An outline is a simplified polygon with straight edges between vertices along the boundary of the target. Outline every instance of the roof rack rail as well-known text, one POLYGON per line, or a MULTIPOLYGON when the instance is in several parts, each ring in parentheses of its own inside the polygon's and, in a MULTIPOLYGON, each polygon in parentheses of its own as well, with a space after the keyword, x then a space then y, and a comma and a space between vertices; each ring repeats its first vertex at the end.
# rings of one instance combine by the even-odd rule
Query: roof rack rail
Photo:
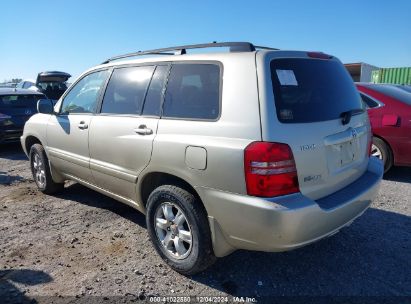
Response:
POLYGON ((253 46, 257 49, 268 50, 280 50, 277 48, 267 47, 263 46, 253 46))
POLYGON ((140 51, 112 57, 103 62, 102 64, 106 64, 113 61, 130 57, 140 56, 147 55, 181 55, 186 54, 186 49, 212 48, 217 47, 229 47, 230 52, 252 52, 257 49, 274 50, 278 50, 278 49, 261 46, 255 46, 249 42, 221 42, 219 43, 215 42, 210 43, 200 44, 178 46, 174 47, 163 48, 143 51, 140 51))

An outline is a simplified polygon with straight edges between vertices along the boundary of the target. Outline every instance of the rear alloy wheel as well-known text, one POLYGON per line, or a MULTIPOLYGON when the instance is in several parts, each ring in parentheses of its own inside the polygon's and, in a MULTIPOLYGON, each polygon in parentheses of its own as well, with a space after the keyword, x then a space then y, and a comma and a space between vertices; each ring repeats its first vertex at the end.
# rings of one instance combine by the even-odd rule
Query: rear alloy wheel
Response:
POLYGON ((390 149, 384 141, 379 138, 375 137, 373 137, 373 141, 371 149, 371 155, 378 158, 382 160, 384 165, 384 173, 385 173, 392 167, 393 163, 393 159, 392 154, 390 149))
POLYGON ((212 247, 211 234, 206 212, 201 202, 191 193, 179 187, 172 185, 164 185, 155 189, 148 198, 146 219, 148 232, 151 240, 157 252, 168 265, 176 271, 185 275, 191 275, 199 272, 207 268, 216 260, 212 247))
POLYGON ((177 205, 171 202, 163 202, 161 205, 157 207, 156 216, 156 234, 164 249, 174 258, 179 259, 183 259, 188 256, 192 248, 192 235, 190 225, 185 215, 177 205))
POLYGON ((64 183, 55 183, 52 178, 49 165, 47 156, 42 145, 38 144, 35 144, 31 147, 29 156, 30 160, 30 164, 33 178, 39 190, 47 194, 51 194, 60 191, 64 188, 64 183))

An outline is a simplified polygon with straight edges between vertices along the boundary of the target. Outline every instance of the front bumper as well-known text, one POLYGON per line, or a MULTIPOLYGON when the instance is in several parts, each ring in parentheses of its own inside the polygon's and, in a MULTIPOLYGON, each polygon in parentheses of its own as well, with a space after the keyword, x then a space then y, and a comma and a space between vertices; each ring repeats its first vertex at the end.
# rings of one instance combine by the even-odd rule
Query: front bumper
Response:
POLYGON ((24 134, 19 138, 21 139, 19 139, 24 153, 25 153, 27 157, 29 157, 28 152, 30 151, 27 151, 25 143, 25 139, 26 139, 24 135, 24 134))
POLYGON ((284 251, 294 249, 308 244, 333 234, 343 227, 350 224, 368 208, 377 193, 383 173, 383 167, 381 161, 372 157, 369 162, 367 170, 361 177, 350 185, 325 198, 315 201, 311 200, 300 193, 291 195, 267 199, 224 192, 219 190, 202 187, 196 188, 207 210, 213 239, 214 250, 217 256, 223 256, 237 249, 265 251, 284 251))

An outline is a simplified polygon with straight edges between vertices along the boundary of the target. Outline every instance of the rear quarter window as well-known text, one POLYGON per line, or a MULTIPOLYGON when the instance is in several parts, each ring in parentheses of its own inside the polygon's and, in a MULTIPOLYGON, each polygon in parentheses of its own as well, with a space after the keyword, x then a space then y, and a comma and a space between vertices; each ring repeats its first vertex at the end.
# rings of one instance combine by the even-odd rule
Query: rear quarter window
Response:
POLYGON ((214 120, 218 118, 220 110, 220 66, 216 64, 183 63, 185 64, 175 64, 172 66, 166 90, 165 99, 163 109, 163 116, 169 118, 180 118, 206 120, 214 120))
POLYGON ((340 118, 341 113, 356 109, 364 109, 364 106, 350 76, 341 63, 333 60, 294 58, 287 59, 273 59, 270 64, 272 83, 277 115, 280 122, 285 123, 306 123, 332 120, 340 118))

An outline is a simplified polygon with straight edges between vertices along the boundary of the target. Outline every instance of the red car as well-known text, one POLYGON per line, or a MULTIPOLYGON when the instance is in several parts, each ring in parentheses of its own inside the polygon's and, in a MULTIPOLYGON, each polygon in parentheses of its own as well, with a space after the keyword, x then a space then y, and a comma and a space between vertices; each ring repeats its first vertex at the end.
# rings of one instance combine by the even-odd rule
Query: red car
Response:
POLYGON ((362 99, 366 105, 370 119, 373 135, 372 155, 376 156, 383 160, 386 173, 393 165, 400 166, 411 166, 411 93, 400 86, 385 84, 356 83, 362 99))

